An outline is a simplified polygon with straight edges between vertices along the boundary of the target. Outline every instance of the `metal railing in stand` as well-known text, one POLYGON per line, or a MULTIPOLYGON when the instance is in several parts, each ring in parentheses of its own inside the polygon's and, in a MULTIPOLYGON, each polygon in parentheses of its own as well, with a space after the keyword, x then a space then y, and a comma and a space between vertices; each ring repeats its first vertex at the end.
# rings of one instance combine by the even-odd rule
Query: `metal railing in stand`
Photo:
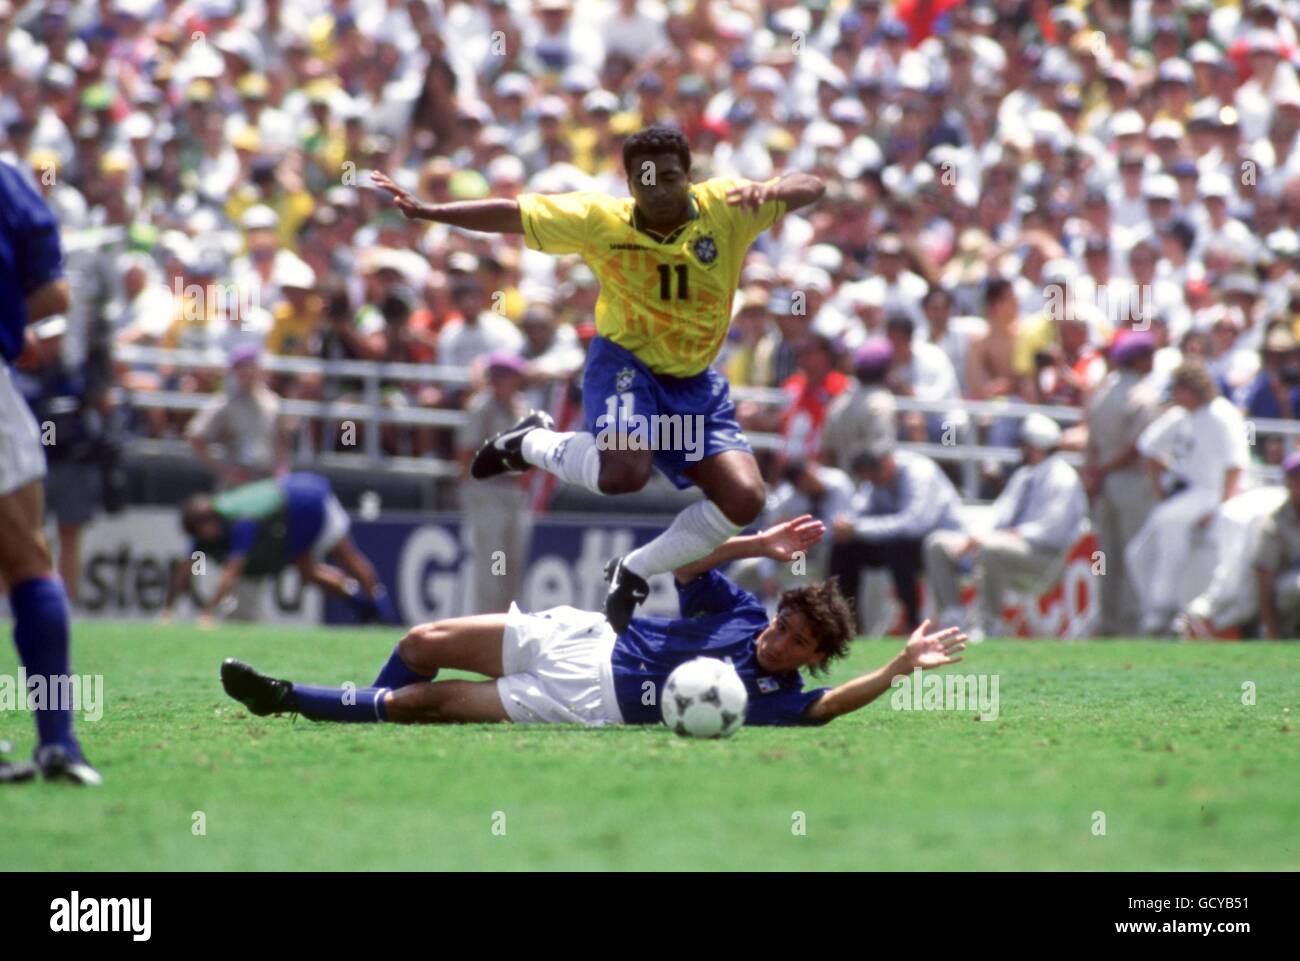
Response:
MULTIPOLYGON (((421 407, 393 409, 382 401, 382 387, 385 382, 435 383, 465 386, 471 382, 467 368, 444 365, 288 357, 265 354, 259 364, 269 372, 358 380, 362 384, 361 401, 321 401, 281 398, 281 410, 288 415, 324 421, 351 421, 371 428, 388 425, 458 429, 467 421, 464 411, 421 407)), ((217 350, 171 349, 124 345, 115 348, 115 362, 153 367, 172 366, 194 369, 226 369, 229 365, 227 352, 217 350)), ((124 391, 127 401, 134 407, 197 411, 208 404, 214 395, 167 391, 124 391)), ((394 458, 383 454, 379 429, 365 429, 363 455, 372 465, 391 464, 394 458)), ((454 468, 430 467, 426 469, 439 474, 456 473, 454 468)), ((435 459, 403 458, 418 463, 443 465, 435 459)))
MULTIPOLYGON (((395 408, 383 404, 382 386, 385 382, 434 383, 465 387, 472 381, 467 368, 445 365, 287 357, 265 354, 259 363, 269 372, 358 380, 362 383, 361 401, 316 401, 282 398, 282 408, 286 414, 324 421, 353 421, 373 428, 385 425, 458 429, 468 421, 464 411, 421 407, 395 408)), ((978 495, 978 464, 985 462, 1014 463, 1020 458, 1017 450, 979 444, 977 432, 968 425, 971 418, 1022 418, 1035 411, 1067 425, 1083 419, 1082 409, 1058 405, 1037 405, 1014 401, 928 401, 896 396, 898 411, 956 416, 953 424, 964 423, 968 426, 953 431, 953 443, 901 442, 899 446, 942 461, 958 463, 963 468, 963 496, 974 501, 978 495)), ((454 464, 433 458, 403 457, 383 454, 379 429, 367 429, 362 454, 316 453, 317 461, 351 467, 361 463, 407 472, 421 472, 452 478, 459 472, 454 464)), ((164 366, 225 370, 229 364, 225 350, 164 349, 120 344, 115 350, 115 362, 156 368, 164 366)), ((124 390, 128 402, 137 407, 196 411, 211 402, 211 394, 124 390)), ((1300 420, 1260 419, 1246 422, 1256 437, 1300 438, 1300 420)), ((732 399, 782 408, 790 402, 787 393, 775 388, 732 387, 732 399)), ((752 446, 758 451, 780 451, 784 440, 778 433, 746 433, 752 446)), ((1277 467, 1255 465, 1254 471, 1271 479, 1281 475, 1277 467)), ((1067 460, 1078 465, 1083 460, 1077 452, 1066 452, 1067 460)))

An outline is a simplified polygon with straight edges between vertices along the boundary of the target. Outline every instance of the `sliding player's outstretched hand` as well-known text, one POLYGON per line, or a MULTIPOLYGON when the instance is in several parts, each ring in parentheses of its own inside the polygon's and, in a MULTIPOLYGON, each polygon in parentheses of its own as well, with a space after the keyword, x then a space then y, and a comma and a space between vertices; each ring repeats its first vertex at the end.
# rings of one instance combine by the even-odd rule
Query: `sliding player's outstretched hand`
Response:
POLYGON ((905 653, 913 667, 930 668, 955 663, 963 659, 957 655, 964 649, 967 636, 956 627, 951 627, 932 634, 926 634, 931 622, 927 618, 916 629, 906 644, 905 653))
POLYGON ((376 186, 392 195, 396 206, 409 219, 417 219, 424 206, 418 199, 397 184, 387 175, 380 171, 371 171, 371 180, 376 186))
POLYGON ((758 535, 763 548, 763 556, 782 562, 792 561, 796 552, 806 551, 818 542, 825 533, 825 528, 822 522, 811 515, 805 514, 767 529, 758 535))

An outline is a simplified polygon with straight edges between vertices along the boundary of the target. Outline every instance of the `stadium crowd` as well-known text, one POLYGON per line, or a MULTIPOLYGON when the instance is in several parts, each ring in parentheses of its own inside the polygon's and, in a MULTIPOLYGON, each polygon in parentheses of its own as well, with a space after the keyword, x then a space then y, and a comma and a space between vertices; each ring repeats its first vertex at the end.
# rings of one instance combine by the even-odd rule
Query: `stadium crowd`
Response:
MULTIPOLYGON (((303 0, 0 0, 0 158, 24 171, 61 219, 74 298, 67 316, 43 323, 44 359, 26 372, 37 409, 74 411, 86 431, 186 437, 226 486, 287 469, 291 454, 338 444, 330 432, 280 416, 280 399, 355 399, 356 379, 259 371, 260 355, 433 363, 471 370, 471 381, 385 382, 385 405, 468 410, 473 431, 385 427, 385 451, 466 461, 479 436, 522 406, 548 408, 562 424, 578 416, 573 384, 594 329, 595 277, 579 259, 544 256, 511 238, 404 219, 368 181, 380 169, 428 202, 586 190, 628 195, 620 148, 628 134, 657 121, 679 126, 692 146, 694 180, 813 172, 829 186, 825 199, 760 236, 743 269, 732 331, 718 364, 734 386, 779 389, 784 403, 742 402, 742 425, 782 436, 766 465, 775 511, 843 501, 827 563, 853 580, 861 566, 889 565, 911 621, 918 573, 951 603, 953 571, 974 569, 991 598, 1063 553, 1087 513, 1110 564, 1163 572, 1140 598, 1124 575, 1107 579, 1104 632, 1169 631, 1179 613, 1173 564, 1220 504, 1249 488, 1254 467, 1284 464, 1285 438, 1247 430, 1247 421, 1300 415, 1300 55, 1298 3, 1111 0, 1090 3, 779 0, 303 0), (996 534, 1038 525, 1037 538, 975 537, 950 516, 958 495, 945 471, 898 440, 952 444, 955 436, 1027 451, 1021 472, 986 469, 982 493, 996 501, 996 534), (121 344, 215 350, 232 370, 127 362, 114 358, 121 344), (114 389, 212 394, 202 413, 113 407, 114 389), (965 402, 1004 400, 1079 408, 1080 423, 968 413, 965 402), (1152 485, 1142 458, 1159 458, 1175 469, 1152 485), (1063 474, 1060 451, 1079 451, 1083 469, 1063 474), (899 398, 938 402, 932 411, 898 410, 899 398)), ((102 494, 60 493, 56 469, 49 503, 63 525, 84 524, 102 494)), ((1300 562, 1300 537, 1274 536, 1273 571, 1300 562)), ((1216 623, 1218 608, 1203 600, 1194 620, 1216 623)))

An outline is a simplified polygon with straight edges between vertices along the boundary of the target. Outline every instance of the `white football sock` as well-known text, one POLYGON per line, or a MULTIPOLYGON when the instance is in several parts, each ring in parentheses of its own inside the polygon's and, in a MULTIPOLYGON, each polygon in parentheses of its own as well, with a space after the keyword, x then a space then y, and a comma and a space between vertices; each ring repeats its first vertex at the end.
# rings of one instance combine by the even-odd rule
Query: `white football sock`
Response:
POLYGON ((595 493, 599 493, 600 452, 594 435, 586 432, 558 432, 541 428, 537 428, 528 432, 522 441, 521 452, 527 462, 545 470, 570 483, 585 487, 595 493))
POLYGON ((624 566, 644 578, 670 571, 704 557, 744 527, 731 522, 715 503, 702 499, 681 511, 666 531, 645 545, 630 552, 624 557, 624 566))

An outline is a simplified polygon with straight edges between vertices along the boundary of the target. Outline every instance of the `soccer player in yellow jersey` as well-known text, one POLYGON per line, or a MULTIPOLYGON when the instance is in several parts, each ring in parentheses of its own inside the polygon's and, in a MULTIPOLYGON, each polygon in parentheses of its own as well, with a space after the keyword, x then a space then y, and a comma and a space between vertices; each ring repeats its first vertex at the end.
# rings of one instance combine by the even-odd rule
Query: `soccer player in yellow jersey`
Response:
POLYGON ((432 220, 471 230, 522 234, 528 247, 555 254, 580 254, 602 284, 595 314, 598 335, 590 345, 583 380, 583 399, 588 431, 558 433, 547 414, 535 411, 513 428, 487 440, 472 462, 473 476, 483 478, 536 466, 602 494, 640 491, 657 467, 679 488, 698 486, 707 497, 682 511, 662 535, 608 564, 605 615, 619 633, 626 629, 634 607, 648 595, 647 577, 673 570, 705 556, 756 519, 765 501, 765 487, 752 451, 738 424, 726 379, 711 366, 725 340, 744 256, 756 237, 787 212, 817 201, 825 185, 810 174, 793 174, 765 183, 720 179, 690 183, 690 149, 681 131, 655 124, 626 139, 622 158, 631 198, 584 192, 426 205, 379 173, 372 175, 407 217, 432 220))

